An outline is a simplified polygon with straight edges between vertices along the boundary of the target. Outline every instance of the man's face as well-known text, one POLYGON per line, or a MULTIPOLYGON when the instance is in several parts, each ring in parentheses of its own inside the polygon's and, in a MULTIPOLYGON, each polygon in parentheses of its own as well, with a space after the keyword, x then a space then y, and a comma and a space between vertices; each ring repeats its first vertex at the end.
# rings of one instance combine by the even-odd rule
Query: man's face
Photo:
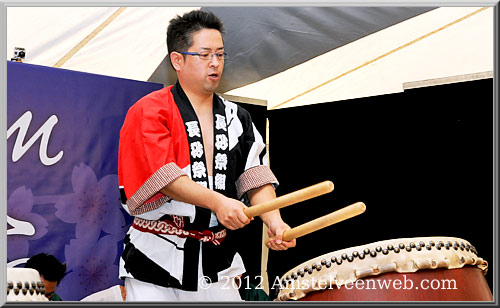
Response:
MULTIPOLYGON (((191 89, 208 94, 214 93, 219 84, 222 74, 224 66, 224 60, 220 60, 214 55, 208 60, 204 60, 195 55, 186 55, 184 63, 179 73, 179 77, 182 78, 183 85, 191 89)), ((191 47, 187 50, 188 52, 207 53, 224 52, 224 46, 221 33, 217 30, 213 29, 203 29, 192 34, 193 42, 191 47)))
POLYGON ((56 289, 57 283, 58 282, 56 282, 45 280, 42 276, 41 279, 44 284, 46 292, 45 291, 45 296, 49 299, 51 298, 56 289))

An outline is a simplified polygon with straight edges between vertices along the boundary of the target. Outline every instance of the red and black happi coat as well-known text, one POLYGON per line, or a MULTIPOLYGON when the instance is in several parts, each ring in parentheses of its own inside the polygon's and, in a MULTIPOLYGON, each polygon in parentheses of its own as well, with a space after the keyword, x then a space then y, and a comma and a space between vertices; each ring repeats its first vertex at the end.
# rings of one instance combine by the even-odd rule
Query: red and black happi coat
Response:
POLYGON ((122 194, 122 203, 127 212, 135 216, 134 223, 127 234, 120 264, 120 278, 128 277, 166 287, 172 287, 196 292, 199 276, 208 276, 214 283, 222 273, 236 275, 244 272, 244 267, 238 254, 226 244, 224 237, 231 237, 209 209, 177 201, 161 193, 161 189, 179 177, 186 175, 199 184, 231 197, 247 202, 246 194, 248 190, 268 184, 278 185, 277 179, 265 164, 265 143, 253 124, 249 112, 215 94, 213 104, 214 134, 213 165, 213 177, 208 177, 200 122, 180 84, 176 84, 145 96, 129 109, 120 133, 119 156, 119 183, 122 194), (199 262, 200 248, 203 256, 201 268, 199 262))

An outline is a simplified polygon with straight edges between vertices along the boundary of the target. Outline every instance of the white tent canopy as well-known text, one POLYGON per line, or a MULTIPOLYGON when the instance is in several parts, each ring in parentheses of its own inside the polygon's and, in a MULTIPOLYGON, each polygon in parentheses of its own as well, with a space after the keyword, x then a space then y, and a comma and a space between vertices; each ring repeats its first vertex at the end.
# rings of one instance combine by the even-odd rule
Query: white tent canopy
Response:
POLYGON ((11 56, 15 47, 22 47, 26 49, 25 63, 58 67, 72 70, 143 81, 147 81, 167 52, 166 43, 166 31, 169 21, 177 15, 200 7, 139 7, 117 8, 95 7, 7 7, 7 56, 11 56))

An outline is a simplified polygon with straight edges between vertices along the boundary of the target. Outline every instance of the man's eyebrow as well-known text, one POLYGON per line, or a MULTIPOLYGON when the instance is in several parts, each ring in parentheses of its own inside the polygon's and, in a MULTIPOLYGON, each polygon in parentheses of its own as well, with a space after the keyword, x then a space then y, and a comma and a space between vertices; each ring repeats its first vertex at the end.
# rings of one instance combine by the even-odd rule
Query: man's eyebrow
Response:
MULTIPOLYGON (((202 50, 206 50, 210 51, 211 49, 212 48, 204 47, 199 48, 202 50)), ((223 50, 224 48, 225 47, 220 47, 215 50, 223 50)))

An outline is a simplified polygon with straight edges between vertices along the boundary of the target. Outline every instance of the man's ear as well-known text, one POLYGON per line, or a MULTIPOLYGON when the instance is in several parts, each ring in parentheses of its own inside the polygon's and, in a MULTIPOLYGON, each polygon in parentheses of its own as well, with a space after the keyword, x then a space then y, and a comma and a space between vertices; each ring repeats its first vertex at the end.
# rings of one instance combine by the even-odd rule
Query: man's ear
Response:
POLYGON ((179 71, 184 61, 184 58, 182 54, 175 52, 171 52, 169 55, 173 68, 177 71, 179 71))

